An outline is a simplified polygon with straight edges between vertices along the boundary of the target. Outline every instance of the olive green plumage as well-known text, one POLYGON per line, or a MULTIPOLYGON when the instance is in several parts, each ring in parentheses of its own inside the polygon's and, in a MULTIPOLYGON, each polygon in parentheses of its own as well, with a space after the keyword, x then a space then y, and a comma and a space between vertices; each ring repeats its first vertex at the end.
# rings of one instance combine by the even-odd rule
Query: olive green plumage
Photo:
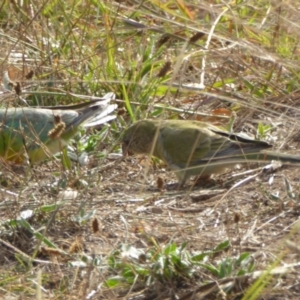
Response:
POLYGON ((18 163, 23 163, 27 156, 31 163, 36 163, 44 160, 58 152, 69 143, 70 139, 76 134, 80 126, 84 124, 88 126, 96 124, 100 124, 106 121, 105 117, 115 109, 116 105, 109 104, 111 98, 115 95, 111 93, 102 101, 85 102, 78 105, 63 106, 59 107, 37 108, 32 107, 0 109, 0 157, 7 161, 18 163))
POLYGON ((300 163, 300 156, 298 156, 267 151, 272 146, 266 142, 254 140, 220 130, 219 128, 204 122, 185 120, 143 120, 135 123, 125 131, 123 138, 123 152, 134 154, 152 154, 166 162, 175 173, 178 178, 180 185, 183 185, 188 178, 193 175, 208 176, 215 173, 220 173, 225 169, 233 166, 238 163, 257 162, 264 161, 279 160, 285 162, 295 162, 300 163))

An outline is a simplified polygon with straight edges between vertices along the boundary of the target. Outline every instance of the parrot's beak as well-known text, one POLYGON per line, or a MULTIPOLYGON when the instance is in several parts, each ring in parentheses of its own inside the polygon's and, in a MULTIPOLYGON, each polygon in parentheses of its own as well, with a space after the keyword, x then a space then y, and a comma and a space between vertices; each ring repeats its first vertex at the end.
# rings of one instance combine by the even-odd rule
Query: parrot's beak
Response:
POLYGON ((128 153, 128 146, 124 143, 122 143, 122 153, 124 157, 126 157, 128 153))
POLYGON ((133 155, 133 153, 128 150, 129 146, 128 144, 123 142, 122 145, 122 153, 124 157, 133 155))

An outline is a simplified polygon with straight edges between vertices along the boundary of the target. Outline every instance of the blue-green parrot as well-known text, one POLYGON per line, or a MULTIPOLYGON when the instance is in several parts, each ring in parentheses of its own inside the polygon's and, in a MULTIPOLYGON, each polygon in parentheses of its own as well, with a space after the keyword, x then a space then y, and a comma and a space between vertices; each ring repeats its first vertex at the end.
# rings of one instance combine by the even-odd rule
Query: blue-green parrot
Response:
POLYGON ((31 164, 37 163, 45 160, 58 152, 69 143, 70 139, 78 132, 80 126, 89 127, 104 123, 115 118, 115 116, 109 114, 113 112, 118 105, 109 103, 116 96, 112 93, 109 93, 102 98, 104 100, 86 102, 79 104, 66 106, 48 107, 32 107, 0 109, 0 158, 18 164, 22 164, 28 157, 31 164))

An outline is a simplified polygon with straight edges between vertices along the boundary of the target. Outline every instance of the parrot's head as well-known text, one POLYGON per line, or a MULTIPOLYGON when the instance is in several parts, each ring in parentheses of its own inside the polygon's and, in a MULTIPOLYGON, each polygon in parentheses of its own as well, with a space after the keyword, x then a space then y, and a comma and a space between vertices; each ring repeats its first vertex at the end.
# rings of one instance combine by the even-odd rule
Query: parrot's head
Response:
POLYGON ((127 129, 126 129, 122 139, 122 151, 124 156, 128 154, 128 155, 139 154, 146 154, 151 152, 153 140, 154 140, 157 129, 156 123, 152 121, 147 120, 143 120, 135 123, 127 129))

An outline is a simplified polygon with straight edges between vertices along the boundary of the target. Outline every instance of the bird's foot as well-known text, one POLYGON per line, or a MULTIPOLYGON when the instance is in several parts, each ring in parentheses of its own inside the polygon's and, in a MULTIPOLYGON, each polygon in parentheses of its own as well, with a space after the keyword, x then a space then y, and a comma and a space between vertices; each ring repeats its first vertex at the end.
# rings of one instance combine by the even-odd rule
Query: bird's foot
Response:
POLYGON ((217 186, 221 186, 223 185, 223 181, 220 179, 214 179, 209 176, 200 176, 195 179, 194 186, 200 187, 209 188, 217 186))
POLYGON ((169 183, 165 185, 165 188, 168 190, 180 190, 184 189, 184 185, 180 183, 169 183))

